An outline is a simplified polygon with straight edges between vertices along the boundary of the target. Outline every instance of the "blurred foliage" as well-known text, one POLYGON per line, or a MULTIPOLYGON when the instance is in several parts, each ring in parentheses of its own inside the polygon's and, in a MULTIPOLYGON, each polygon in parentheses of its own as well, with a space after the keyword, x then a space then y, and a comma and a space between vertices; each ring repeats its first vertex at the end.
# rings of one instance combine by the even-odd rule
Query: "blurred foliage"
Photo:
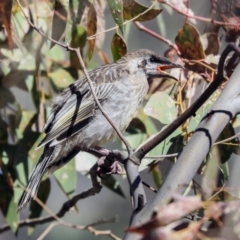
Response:
MULTIPOLYGON (((12 231, 16 232, 18 228, 19 215, 16 210, 17 201, 21 193, 17 187, 19 184, 26 185, 27 180, 34 166, 40 157, 42 150, 34 150, 43 137, 42 130, 51 109, 51 98, 83 75, 78 59, 73 52, 68 52, 56 43, 48 41, 30 26, 21 11, 16 1, 5 0, 0 2, 0 208, 12 231)), ((158 132, 162 130, 188 108, 198 91, 200 84, 211 82, 214 78, 219 57, 220 40, 218 35, 220 27, 208 27, 201 34, 193 23, 185 23, 176 35, 175 42, 181 55, 171 48, 168 52, 171 59, 185 65, 185 71, 175 70, 170 73, 181 80, 177 83, 166 84, 166 79, 153 81, 150 87, 150 93, 146 100, 145 108, 140 108, 124 134, 134 149, 158 132)), ((156 7, 150 9, 133 0, 114 1, 95 0, 91 1, 65 0, 39 1, 34 4, 26 5, 25 1, 20 1, 31 22, 53 39, 76 48, 80 48, 86 65, 89 70, 98 64, 92 58, 96 52, 104 63, 108 62, 108 56, 101 50, 105 36, 105 9, 110 10, 117 27, 114 31, 111 43, 112 59, 116 61, 128 52, 125 37, 125 25, 129 20, 142 21, 155 20, 163 10, 156 7)), ((164 154, 179 153, 187 143, 193 132, 219 95, 222 90, 217 90, 195 115, 185 123, 148 154, 152 159, 144 159, 140 169, 144 169, 150 166, 157 189, 161 186, 164 176, 156 161, 164 154)), ((227 144, 214 146, 198 172, 203 175, 202 190, 206 199, 211 197, 217 187, 221 187, 229 176, 228 167, 228 161, 232 153, 239 154, 239 138, 234 138, 229 140, 227 144), (220 185, 217 180, 220 176, 223 180, 220 185)), ((54 177, 63 193, 69 198, 74 194, 77 181, 77 174, 73 160, 64 167, 54 173, 54 177)), ((219 137, 218 141, 232 137, 235 133, 235 129, 240 126, 240 119, 235 117, 228 125, 219 137)), ((45 204, 51 190, 51 183, 47 175, 40 185, 38 196, 45 204)), ((124 193, 118 183, 113 176, 103 180, 103 184, 117 194, 124 197, 124 193)), ((194 15, 191 9, 187 9, 184 1, 172 1, 168 3, 180 11, 194 15)), ((35 202, 31 202, 29 218, 39 217, 43 209, 35 202)), ((233 21, 229 15, 219 10, 219 0, 212 1, 212 6, 225 22, 233 21)), ((234 32, 234 38, 239 35, 239 30, 232 27, 226 27, 227 39, 234 32)), ((234 21, 239 21, 239 17, 235 15, 234 21)), ((218 199, 222 200, 221 195, 217 194, 218 199)), ((238 9, 236 4, 233 9, 238 9)), ((28 233, 33 233, 31 228, 28 233)), ((173 163, 173 157, 169 158, 173 163)))

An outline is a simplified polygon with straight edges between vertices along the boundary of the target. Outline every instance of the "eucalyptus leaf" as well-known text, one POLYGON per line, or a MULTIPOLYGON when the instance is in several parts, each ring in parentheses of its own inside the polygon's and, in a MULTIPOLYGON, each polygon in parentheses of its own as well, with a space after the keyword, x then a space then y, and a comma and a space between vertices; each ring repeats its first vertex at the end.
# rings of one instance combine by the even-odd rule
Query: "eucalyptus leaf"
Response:
POLYGON ((167 93, 163 92, 157 92, 153 94, 146 105, 144 109, 145 114, 154 118, 160 121, 161 123, 166 124, 170 124, 177 116, 177 109, 174 102, 167 93))
POLYGON ((70 162, 61 168, 54 172, 54 176, 57 181, 58 184, 64 193, 68 196, 74 192, 76 187, 77 179, 77 173, 75 169, 75 165, 74 160, 73 158, 70 162))
POLYGON ((111 175, 109 176, 105 177, 107 178, 102 179, 102 184, 106 187, 108 188, 115 193, 123 197, 125 197, 124 193, 121 188, 119 182, 111 175))
POLYGON ((114 20, 119 27, 119 28, 123 34, 123 21, 124 23, 123 14, 123 6, 121 0, 107 0, 111 12, 114 20))
POLYGON ((69 72, 68 72, 62 68, 57 69, 56 71, 49 73, 49 76, 52 80, 55 85, 59 88, 65 88, 69 86, 70 84, 74 82, 74 80, 69 72))
POLYGON ((117 33, 115 33, 112 39, 111 45, 111 49, 114 61, 117 61, 118 60, 127 53, 127 46, 125 41, 121 35, 117 33))

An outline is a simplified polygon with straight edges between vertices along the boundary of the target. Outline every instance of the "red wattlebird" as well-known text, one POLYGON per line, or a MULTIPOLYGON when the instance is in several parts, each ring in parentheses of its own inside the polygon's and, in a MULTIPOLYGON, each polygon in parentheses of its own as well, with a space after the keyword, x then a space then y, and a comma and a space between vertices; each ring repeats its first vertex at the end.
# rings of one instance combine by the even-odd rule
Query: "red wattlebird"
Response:
MULTIPOLYGON (((101 147, 108 140, 116 138, 117 134, 98 108, 95 102, 87 81, 87 77, 82 77, 63 91, 60 95, 56 96, 53 103, 52 111, 48 119, 44 128, 46 135, 38 147, 44 147, 44 151, 33 171, 26 188, 19 201, 18 210, 22 209, 36 194, 41 180, 44 174, 55 171, 64 165, 74 157, 81 149, 101 147)), ((163 71, 172 68, 181 68, 182 66, 174 63, 149 50, 138 50, 127 54, 115 63, 105 65, 89 72, 90 77, 97 97, 101 104, 105 112, 121 131, 125 130, 139 106, 148 92, 150 82, 155 78, 165 77, 174 78, 163 71)))

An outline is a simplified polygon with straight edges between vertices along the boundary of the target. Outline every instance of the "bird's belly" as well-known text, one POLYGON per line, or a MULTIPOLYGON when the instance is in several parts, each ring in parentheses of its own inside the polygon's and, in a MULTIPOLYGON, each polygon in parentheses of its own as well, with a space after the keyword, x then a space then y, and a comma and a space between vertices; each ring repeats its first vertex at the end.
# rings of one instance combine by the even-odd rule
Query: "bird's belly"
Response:
MULTIPOLYGON (((80 132, 76 138, 78 145, 86 147, 96 146, 101 146, 109 140, 114 139, 118 136, 116 132, 106 118, 102 114, 98 109, 96 114, 90 123, 80 132)), ((140 103, 135 97, 131 96, 131 94, 123 99, 119 98, 118 94, 117 94, 104 103, 103 106, 104 111, 119 130, 121 131, 125 130, 135 113, 140 103)))

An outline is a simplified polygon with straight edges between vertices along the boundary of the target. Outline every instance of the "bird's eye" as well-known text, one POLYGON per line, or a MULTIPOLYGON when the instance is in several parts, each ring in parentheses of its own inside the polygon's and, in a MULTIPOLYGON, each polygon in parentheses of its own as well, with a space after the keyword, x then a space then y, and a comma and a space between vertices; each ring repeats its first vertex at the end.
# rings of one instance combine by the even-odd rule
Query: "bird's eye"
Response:
POLYGON ((152 57, 148 60, 151 62, 155 62, 155 61, 154 57, 152 57))

